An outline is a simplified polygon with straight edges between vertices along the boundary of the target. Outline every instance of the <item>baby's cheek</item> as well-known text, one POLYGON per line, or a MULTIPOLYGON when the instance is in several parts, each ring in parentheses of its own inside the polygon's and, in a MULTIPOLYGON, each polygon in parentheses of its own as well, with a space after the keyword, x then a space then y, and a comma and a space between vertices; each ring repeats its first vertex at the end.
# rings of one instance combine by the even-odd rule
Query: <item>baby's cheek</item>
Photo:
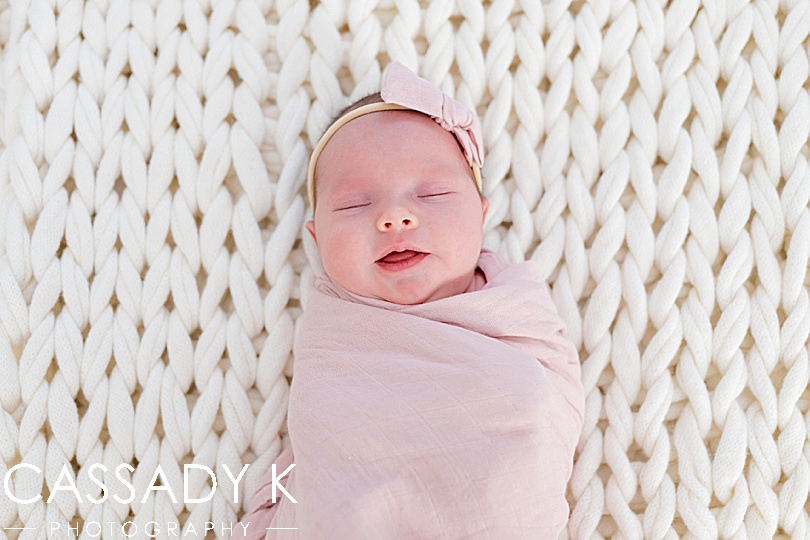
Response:
POLYGON ((455 213, 447 222, 443 229, 444 233, 449 236, 445 240, 453 246, 458 252, 465 253, 472 251, 478 251, 483 237, 481 229, 480 219, 468 211, 455 213))
POLYGON ((326 271, 331 274, 341 251, 339 248, 338 241, 330 230, 330 234, 321 233, 318 237, 317 247, 320 255, 321 261, 326 271))
POLYGON ((328 271, 334 271, 346 266, 346 255, 349 250, 350 252, 350 247, 340 243, 339 241, 333 241, 323 248, 321 254, 323 263, 327 270, 328 271))
POLYGON ((337 230, 333 230, 327 241, 321 248, 321 257, 326 271, 333 277, 340 275, 352 274, 359 270, 359 254, 362 243, 358 237, 350 231, 337 230))

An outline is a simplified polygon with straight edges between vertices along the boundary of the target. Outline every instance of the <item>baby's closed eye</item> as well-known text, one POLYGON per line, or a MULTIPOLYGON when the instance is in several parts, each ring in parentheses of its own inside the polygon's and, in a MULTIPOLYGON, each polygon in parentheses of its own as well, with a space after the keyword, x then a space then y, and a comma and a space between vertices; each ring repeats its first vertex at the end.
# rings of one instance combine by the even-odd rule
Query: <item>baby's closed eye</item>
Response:
POLYGON ((438 190, 434 192, 428 192, 418 195, 418 197, 423 199, 428 198, 436 198, 444 196, 453 194, 453 191, 446 191, 438 190))
POLYGON ((353 201, 348 201, 339 203, 335 205, 334 210, 336 212, 342 211, 362 208, 370 205, 370 201, 358 200, 353 201))

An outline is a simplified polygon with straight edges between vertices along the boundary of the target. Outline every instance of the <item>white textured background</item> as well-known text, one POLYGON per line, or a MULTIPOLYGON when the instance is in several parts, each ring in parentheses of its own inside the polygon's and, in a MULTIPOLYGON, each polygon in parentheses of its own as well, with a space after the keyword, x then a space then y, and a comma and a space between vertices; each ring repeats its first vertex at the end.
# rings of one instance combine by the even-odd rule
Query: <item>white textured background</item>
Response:
MULTIPOLYGON (((310 236, 301 234, 308 212, 302 189, 309 150, 333 113, 353 99, 378 89, 381 67, 396 58, 480 113, 486 145, 485 192, 490 201, 486 245, 513 260, 540 260, 571 338, 580 347, 587 398, 585 426, 570 487, 570 537, 808 538, 810 467, 808 374, 810 217, 809 108, 810 1, 571 1, 366 0, 221 0, 0 0, 0 474, 21 461, 39 465, 46 475, 15 475, 17 493, 49 492, 64 461, 73 463, 81 494, 94 493, 86 469, 95 462, 136 464, 134 503, 78 504, 68 491, 49 504, 16 505, 0 496, 0 527, 39 527, 20 536, 33 538, 50 520, 146 521, 236 521, 263 470, 281 446, 295 323, 319 265, 310 236), (213 467, 221 484, 212 502, 186 509, 161 493, 141 506, 140 497, 159 462, 180 497, 182 464, 194 461, 213 467), (236 506, 222 464, 253 463, 236 506)), ((190 496, 208 493, 199 476, 190 496)))

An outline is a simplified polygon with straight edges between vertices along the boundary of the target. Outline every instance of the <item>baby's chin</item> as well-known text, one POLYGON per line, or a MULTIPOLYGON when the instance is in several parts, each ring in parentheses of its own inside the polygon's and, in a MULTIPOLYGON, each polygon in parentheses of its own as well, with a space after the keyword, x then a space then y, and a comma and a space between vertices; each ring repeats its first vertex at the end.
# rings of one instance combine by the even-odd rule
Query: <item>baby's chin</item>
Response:
POLYGON ((400 305, 416 305, 452 296, 452 294, 435 294, 413 293, 392 293, 388 294, 381 294, 379 298, 388 302, 400 305))
POLYGON ((401 282, 390 288, 373 290, 357 293, 361 296, 375 298, 399 305, 416 305, 439 300, 464 293, 469 287, 473 277, 474 270, 461 278, 451 279, 431 286, 419 280, 406 283, 401 282))

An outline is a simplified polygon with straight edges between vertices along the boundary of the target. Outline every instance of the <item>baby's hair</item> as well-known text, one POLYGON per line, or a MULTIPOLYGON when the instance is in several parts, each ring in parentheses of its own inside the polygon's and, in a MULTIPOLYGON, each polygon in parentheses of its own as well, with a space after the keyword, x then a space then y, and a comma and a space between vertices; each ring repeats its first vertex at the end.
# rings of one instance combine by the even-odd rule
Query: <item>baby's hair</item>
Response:
POLYGON ((329 127, 342 117, 352 111, 362 106, 370 104, 383 102, 380 92, 375 92, 357 100, 344 108, 334 117, 330 123, 329 127))

